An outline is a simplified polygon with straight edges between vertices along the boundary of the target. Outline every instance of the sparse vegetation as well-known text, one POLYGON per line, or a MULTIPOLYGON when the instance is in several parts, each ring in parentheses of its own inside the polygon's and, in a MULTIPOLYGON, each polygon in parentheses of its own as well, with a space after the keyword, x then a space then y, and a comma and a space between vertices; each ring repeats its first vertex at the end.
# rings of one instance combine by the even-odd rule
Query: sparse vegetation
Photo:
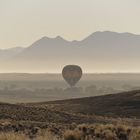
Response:
POLYGON ((12 132, 8 132, 10 133, 0 133, 0 140, 59 140, 59 138, 58 138, 55 136, 54 136, 47 132, 41 135, 39 135, 33 138, 31 138, 28 136, 22 133, 20 134, 12 132))
POLYGON ((91 125, 85 124, 81 124, 74 128, 73 125, 74 124, 70 124, 65 130, 62 136, 49 131, 43 130, 42 130, 38 133, 35 134, 37 135, 27 135, 30 133, 20 132, 1 132, 0 135, 0 140, 140 140, 140 127, 133 127, 133 126, 117 124, 118 125, 108 124, 105 125, 101 124, 89 124, 91 125))
POLYGON ((0 140, 140 140, 140 132, 139 105, 138 103, 139 99, 139 95, 140 91, 138 90, 136 91, 126 92, 118 94, 112 95, 108 95, 100 97, 95 97, 58 101, 48 102, 16 104, 0 103, 0 140), (124 115, 124 118, 113 117, 117 112, 118 116, 124 115), (131 118, 125 118, 126 113, 131 118), (95 115, 101 112, 101 116, 95 115), (108 115, 103 117, 103 113, 108 115), (109 112, 113 113, 108 116, 109 112), (132 106, 135 108, 131 108, 130 105, 132 106), (106 111, 109 109, 109 111, 105 112, 106 111), (130 116, 133 114, 133 117, 130 116))

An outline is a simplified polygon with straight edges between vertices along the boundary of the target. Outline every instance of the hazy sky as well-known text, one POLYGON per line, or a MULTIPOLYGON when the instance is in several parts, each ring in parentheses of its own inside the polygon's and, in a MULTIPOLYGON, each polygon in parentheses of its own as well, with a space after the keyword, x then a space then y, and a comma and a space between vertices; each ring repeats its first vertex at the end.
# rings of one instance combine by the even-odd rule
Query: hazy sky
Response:
POLYGON ((27 47, 33 42, 43 36, 54 37, 58 35, 63 37, 68 40, 72 40, 75 39, 80 40, 93 32, 97 31, 101 31, 108 30, 120 32, 129 32, 137 34, 140 34, 140 0, 0 0, 0 48, 9 48, 19 46, 27 47))

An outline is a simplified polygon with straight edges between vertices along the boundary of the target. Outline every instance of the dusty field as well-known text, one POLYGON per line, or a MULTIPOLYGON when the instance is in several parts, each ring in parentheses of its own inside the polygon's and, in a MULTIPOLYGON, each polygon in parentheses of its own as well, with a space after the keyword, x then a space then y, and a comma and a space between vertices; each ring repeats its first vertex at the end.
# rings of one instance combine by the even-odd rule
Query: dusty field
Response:
POLYGON ((17 104, 0 103, 0 140, 15 140, 20 138, 22 140, 28 139, 41 140, 47 140, 45 139, 52 140, 58 139, 71 140, 140 140, 140 124, 139 115, 140 117, 139 109, 139 105, 138 103, 140 99, 139 96, 140 90, 136 90, 138 91, 126 92, 113 95, 108 95, 96 97, 92 97, 76 99, 48 102, 35 103, 17 104))

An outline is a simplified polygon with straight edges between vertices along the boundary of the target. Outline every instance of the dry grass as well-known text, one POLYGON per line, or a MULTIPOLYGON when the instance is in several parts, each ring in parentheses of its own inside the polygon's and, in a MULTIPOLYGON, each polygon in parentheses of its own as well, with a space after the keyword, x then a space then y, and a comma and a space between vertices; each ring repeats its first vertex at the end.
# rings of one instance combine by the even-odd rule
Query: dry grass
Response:
POLYGON ((68 130, 64 133, 64 140, 81 140, 82 136, 83 138, 83 133, 79 131, 75 130, 76 131, 68 130))
POLYGON ((55 135, 50 132, 43 130, 36 136, 31 138, 27 134, 11 132, 3 133, 2 131, 0 134, 0 140, 140 140, 140 127, 134 127, 125 125, 117 124, 118 125, 109 124, 105 125, 101 124, 95 124, 91 125, 83 124, 79 125, 73 124, 66 129, 62 137, 58 135, 55 135))
POLYGON ((91 125, 87 125, 81 124, 83 125, 78 125, 75 129, 67 130, 64 134, 64 140, 140 140, 140 127, 134 127, 125 125, 117 124, 119 125, 114 125, 110 124, 106 125, 97 124, 91 125))
POLYGON ((8 133, 0 133, 0 140, 59 140, 59 138, 56 138, 58 137, 52 135, 48 132, 44 133, 43 134, 38 136, 34 138, 30 138, 26 135, 22 133, 21 134, 13 133, 15 132, 10 132, 8 133))
POLYGON ((7 133, 0 133, 0 140, 29 140, 29 138, 26 138, 28 137, 24 134, 18 134, 11 132, 7 133))

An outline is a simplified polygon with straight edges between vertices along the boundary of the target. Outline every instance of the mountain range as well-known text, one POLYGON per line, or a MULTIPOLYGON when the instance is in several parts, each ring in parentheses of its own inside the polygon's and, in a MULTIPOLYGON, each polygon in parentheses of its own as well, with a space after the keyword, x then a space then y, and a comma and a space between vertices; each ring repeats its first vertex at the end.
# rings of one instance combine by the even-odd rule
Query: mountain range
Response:
POLYGON ((59 36, 53 38, 43 37, 35 42, 29 46, 25 48, 20 47, 4 50, 0 50, 0 60, 1 72, 49 72, 47 73, 56 72, 61 72, 62 68, 66 65, 71 64, 76 64, 82 67, 84 72, 140 72, 140 67, 139 63, 140 59, 140 35, 137 35, 129 33, 120 33, 108 31, 102 32, 95 32, 84 39, 80 41, 68 41, 59 36))

